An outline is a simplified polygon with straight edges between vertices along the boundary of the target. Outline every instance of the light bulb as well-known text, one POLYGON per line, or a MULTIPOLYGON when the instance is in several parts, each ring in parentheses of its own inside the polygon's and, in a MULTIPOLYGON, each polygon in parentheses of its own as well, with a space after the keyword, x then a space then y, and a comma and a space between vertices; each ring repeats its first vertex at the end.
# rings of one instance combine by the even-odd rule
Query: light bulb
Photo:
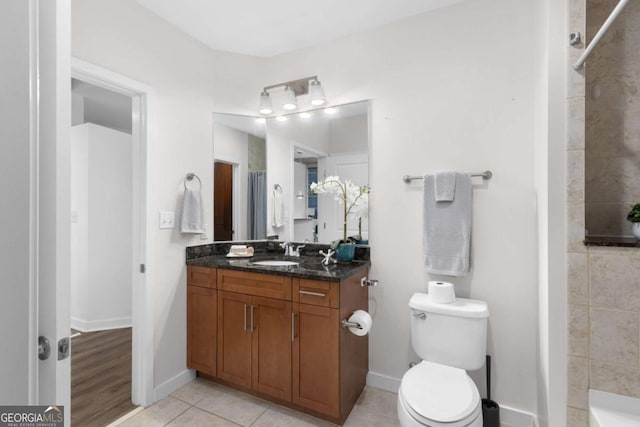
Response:
POLYGON ((273 112, 272 105, 269 93, 265 91, 263 91, 260 95, 259 110, 260 114, 267 115, 272 113, 273 112))
POLYGON ((293 110, 297 108, 297 101, 295 93, 291 88, 292 87, 288 86, 285 88, 284 95, 284 101, 282 105, 285 110, 293 110))
POLYGON ((324 92, 321 83, 317 80, 313 80, 310 84, 309 89, 310 101, 313 106, 317 106, 322 105, 326 102, 324 92))

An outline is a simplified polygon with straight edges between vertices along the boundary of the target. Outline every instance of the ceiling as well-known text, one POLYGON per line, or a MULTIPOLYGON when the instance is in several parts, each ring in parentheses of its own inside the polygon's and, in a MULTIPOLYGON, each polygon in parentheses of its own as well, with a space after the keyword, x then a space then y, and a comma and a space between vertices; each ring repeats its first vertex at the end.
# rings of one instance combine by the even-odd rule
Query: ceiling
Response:
POLYGON ((349 35, 462 1, 457 0, 327 0, 312 2, 301 0, 273 0, 269 1, 247 0, 180 0, 135 0, 140 4, 158 15, 170 23, 213 49, 262 57, 268 57, 320 44, 349 35))

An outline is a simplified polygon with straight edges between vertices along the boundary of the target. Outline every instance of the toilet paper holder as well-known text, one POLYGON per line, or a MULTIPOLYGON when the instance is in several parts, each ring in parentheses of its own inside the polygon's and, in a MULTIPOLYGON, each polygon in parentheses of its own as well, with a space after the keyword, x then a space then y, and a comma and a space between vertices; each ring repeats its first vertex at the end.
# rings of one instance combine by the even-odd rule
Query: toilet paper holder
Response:
POLYGON ((360 279, 360 283, 361 287, 376 287, 379 285, 379 281, 374 279, 369 279, 365 276, 360 279))
POLYGON ((341 326, 344 328, 355 327, 359 329, 363 329, 361 325, 359 323, 351 322, 348 321, 343 319, 341 322, 341 326))

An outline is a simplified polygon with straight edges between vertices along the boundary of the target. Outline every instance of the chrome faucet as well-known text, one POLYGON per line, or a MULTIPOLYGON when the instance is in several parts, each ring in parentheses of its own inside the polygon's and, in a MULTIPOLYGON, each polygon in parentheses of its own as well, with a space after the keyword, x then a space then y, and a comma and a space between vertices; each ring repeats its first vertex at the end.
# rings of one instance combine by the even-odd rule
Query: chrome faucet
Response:
POLYGON ((299 257, 301 256, 300 251, 300 249, 304 248, 306 245, 300 245, 296 247, 295 250, 291 246, 290 255, 295 257, 299 257))
POLYGON ((292 245, 292 243, 288 242, 284 242, 280 244, 281 249, 282 248, 284 248, 284 256, 288 256, 292 255, 293 250, 292 245))
POLYGON ((297 246, 294 250, 293 243, 289 242, 284 242, 280 244, 280 247, 284 249, 284 256, 300 257, 300 249, 304 248, 307 245, 301 245, 297 246))

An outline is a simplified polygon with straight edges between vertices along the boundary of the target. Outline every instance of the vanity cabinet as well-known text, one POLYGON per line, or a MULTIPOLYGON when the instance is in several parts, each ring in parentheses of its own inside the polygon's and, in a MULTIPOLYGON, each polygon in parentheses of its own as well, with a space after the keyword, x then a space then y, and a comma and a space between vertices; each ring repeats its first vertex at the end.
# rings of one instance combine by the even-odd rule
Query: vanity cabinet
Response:
POLYGON ((196 267, 188 267, 187 272, 187 366, 198 371, 212 376, 216 376, 217 320, 217 298, 215 269, 196 267))
POLYGON ((220 290, 218 302, 218 377, 226 382, 289 402, 291 395, 291 302, 242 294, 220 290))
POLYGON ((368 288, 360 285, 361 278, 367 276, 367 271, 362 269, 348 277, 334 281, 313 280, 288 276, 218 268, 214 288, 198 288, 188 285, 188 326, 189 366, 210 378, 340 424, 346 419, 364 387, 368 370, 368 337, 355 336, 340 324, 341 319, 348 319, 355 310, 368 308, 368 288), (211 374, 211 336, 217 338, 216 348, 215 368, 211 374), (209 343, 201 349, 197 339, 206 339, 209 343), (216 324, 216 333, 212 335, 209 326, 216 324), (216 299, 216 307, 211 307, 211 298, 216 299), (213 319, 202 314, 216 313, 213 319), (196 359, 207 360, 202 364, 196 363, 196 359), (198 323, 206 323, 206 328, 198 323))
POLYGON ((339 310, 314 305, 294 303, 293 311, 296 331, 293 349, 293 393, 292 402, 302 407, 337 418, 339 414, 339 342, 339 310))

